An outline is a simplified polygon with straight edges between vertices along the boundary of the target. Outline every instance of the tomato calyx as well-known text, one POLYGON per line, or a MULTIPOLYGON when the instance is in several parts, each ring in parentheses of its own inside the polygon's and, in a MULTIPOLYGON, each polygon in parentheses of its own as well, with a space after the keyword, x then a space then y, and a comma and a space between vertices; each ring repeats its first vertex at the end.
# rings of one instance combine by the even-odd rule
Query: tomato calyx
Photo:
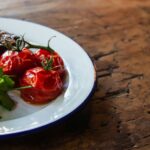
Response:
POLYGON ((48 58, 47 57, 45 61, 44 59, 41 63, 41 64, 44 69, 44 70, 48 70, 48 71, 53 69, 52 65, 53 63, 53 57, 51 55, 50 59, 48 58))
POLYGON ((52 56, 49 57, 51 58, 45 58, 45 60, 43 60, 42 59, 41 64, 44 70, 51 71, 49 70, 54 70, 60 67, 61 66, 53 66, 54 61, 54 57, 52 56))

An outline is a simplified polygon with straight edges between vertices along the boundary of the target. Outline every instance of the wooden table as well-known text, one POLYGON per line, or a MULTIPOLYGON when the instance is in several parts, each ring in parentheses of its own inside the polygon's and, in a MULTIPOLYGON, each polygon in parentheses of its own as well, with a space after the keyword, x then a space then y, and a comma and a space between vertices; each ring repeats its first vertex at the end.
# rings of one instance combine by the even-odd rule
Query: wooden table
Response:
POLYGON ((97 76, 98 82, 96 91, 91 100, 85 108, 71 117, 71 118, 62 123, 35 134, 3 141, 0 141, 0 149, 3 150, 59 150, 150 150, 150 27, 150 0, 34 0, 36 1, 28 0, 0 0, 0 16, 22 19, 42 24, 50 27, 64 33, 78 42, 88 52, 95 62, 97 69, 97 76))

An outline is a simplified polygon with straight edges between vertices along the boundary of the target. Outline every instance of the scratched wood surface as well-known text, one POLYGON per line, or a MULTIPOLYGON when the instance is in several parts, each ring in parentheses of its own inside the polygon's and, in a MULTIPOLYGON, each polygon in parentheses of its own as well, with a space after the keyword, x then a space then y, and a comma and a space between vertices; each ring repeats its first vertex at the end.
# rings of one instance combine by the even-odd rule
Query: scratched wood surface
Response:
POLYGON ((23 137, 15 138, 8 140, 0 141, 0 149, 5 150, 9 149, 12 150, 42 150, 99 150, 150 150, 150 43, 150 0, 38 0, 34 1, 30 0, 6 0, 4 1, 0 0, 0 16, 22 19, 42 24, 48 26, 64 33, 78 42, 89 54, 93 59, 96 65, 97 73, 97 82, 98 80, 96 91, 87 106, 81 111, 75 114, 69 119, 53 127, 50 127, 44 131, 23 137))

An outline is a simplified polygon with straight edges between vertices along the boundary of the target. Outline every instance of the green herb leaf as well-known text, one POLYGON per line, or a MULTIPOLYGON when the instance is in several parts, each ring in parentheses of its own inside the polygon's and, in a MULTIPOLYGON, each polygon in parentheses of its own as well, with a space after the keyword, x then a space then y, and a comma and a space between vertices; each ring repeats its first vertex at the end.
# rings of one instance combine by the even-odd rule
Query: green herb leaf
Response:
POLYGON ((1 67, 0 69, 0 76, 4 75, 3 74, 3 71, 1 67))
POLYGON ((7 93, 8 92, 4 92, 0 91, 0 102, 2 106, 8 110, 12 110, 14 108, 15 104, 15 102, 11 99, 7 93))
POLYGON ((11 99, 7 93, 9 91, 13 89, 15 84, 15 82, 7 75, 3 74, 3 72, 1 68, 0 69, 0 104, 4 107, 9 110, 12 110, 15 104, 13 100, 11 99))
POLYGON ((12 89, 15 85, 15 83, 9 76, 5 75, 3 75, 3 79, 5 80, 5 84, 6 84, 8 90, 12 89))

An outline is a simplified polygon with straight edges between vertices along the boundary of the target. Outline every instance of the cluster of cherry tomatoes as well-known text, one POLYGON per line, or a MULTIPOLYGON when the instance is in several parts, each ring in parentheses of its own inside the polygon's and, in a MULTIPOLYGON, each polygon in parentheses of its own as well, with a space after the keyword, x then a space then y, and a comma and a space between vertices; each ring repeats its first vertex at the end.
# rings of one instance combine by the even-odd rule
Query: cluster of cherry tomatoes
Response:
POLYGON ((53 51, 49 51, 45 49, 37 49, 34 53, 28 48, 24 48, 20 51, 7 50, 1 54, 0 59, 0 68, 2 68, 5 75, 6 74, 12 76, 15 81, 16 85, 16 86, 23 87, 28 87, 21 90, 21 96, 25 101, 36 104, 39 104, 48 102, 54 99, 62 92, 64 79, 65 77, 65 70, 64 63, 62 59, 57 52, 53 51))

